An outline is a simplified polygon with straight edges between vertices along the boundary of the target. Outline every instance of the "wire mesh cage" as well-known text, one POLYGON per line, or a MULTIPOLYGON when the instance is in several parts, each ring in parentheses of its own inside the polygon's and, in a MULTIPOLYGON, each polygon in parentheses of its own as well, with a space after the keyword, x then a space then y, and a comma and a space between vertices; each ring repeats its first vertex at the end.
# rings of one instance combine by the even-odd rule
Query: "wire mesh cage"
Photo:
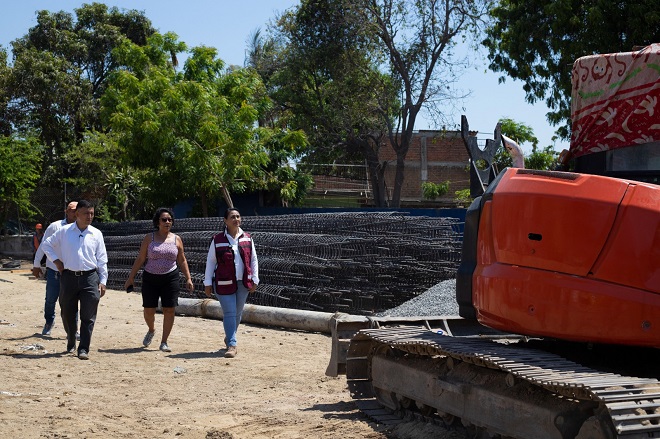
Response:
MULTIPOLYGON (((412 216, 399 212, 340 212, 269 216, 243 216, 241 227, 252 235, 259 262, 260 286, 248 299, 249 303, 306 310, 372 315, 397 306, 415 297, 441 281, 455 277, 460 260, 461 243, 460 222, 456 218, 412 216)), ((180 279, 180 297, 204 297, 204 278, 207 256, 213 236, 222 230, 223 218, 187 218, 174 220, 173 231, 181 237, 195 288, 192 293, 186 291, 183 274, 180 279)), ((151 220, 98 225, 104 234, 109 260, 109 288, 122 289, 137 255, 143 238, 154 230, 151 220)), ((140 291, 141 273, 135 277, 135 290, 140 291)))

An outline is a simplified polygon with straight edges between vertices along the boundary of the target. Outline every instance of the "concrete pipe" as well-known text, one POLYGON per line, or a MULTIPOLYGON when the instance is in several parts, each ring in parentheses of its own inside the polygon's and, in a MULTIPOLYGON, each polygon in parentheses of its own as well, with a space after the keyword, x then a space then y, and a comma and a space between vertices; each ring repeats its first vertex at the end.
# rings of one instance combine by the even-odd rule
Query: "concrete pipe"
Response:
MULTIPOLYGON (((319 312, 246 304, 243 311, 241 322, 269 326, 274 326, 293 329, 297 329, 312 332, 331 333, 333 324, 332 320, 334 313, 319 312)), ((221 320, 223 316, 222 310, 218 301, 214 299, 201 299, 179 298, 178 305, 175 309, 177 315, 188 315, 221 320)))

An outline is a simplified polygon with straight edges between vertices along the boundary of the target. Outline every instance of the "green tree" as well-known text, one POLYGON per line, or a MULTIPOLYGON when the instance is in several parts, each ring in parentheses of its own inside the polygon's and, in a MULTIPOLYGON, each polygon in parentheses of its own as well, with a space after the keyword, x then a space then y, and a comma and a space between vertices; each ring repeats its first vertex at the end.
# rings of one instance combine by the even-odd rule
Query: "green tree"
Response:
POLYGON ((154 206, 143 199, 143 194, 147 192, 143 182, 145 172, 132 167, 127 163, 125 151, 118 143, 114 135, 96 131, 89 131, 85 133, 83 141, 69 148, 64 155, 65 161, 70 168, 79 170, 75 175, 64 179, 64 181, 73 185, 93 198, 100 200, 97 206, 96 216, 103 221, 131 220, 143 213, 130 209, 139 200, 141 205, 147 204, 147 211, 151 212, 154 206))
POLYGON ((541 149, 535 146, 533 146, 531 153, 525 157, 525 167, 529 169, 544 170, 550 170, 554 169, 557 163, 558 154, 551 145, 541 149))
POLYGON ((372 183, 377 204, 385 202, 384 174, 387 163, 379 158, 382 139, 386 135, 396 155, 394 186, 390 206, 399 208, 405 161, 410 145, 416 120, 423 108, 439 117, 446 114, 447 105, 455 96, 452 86, 462 65, 451 54, 458 38, 475 29, 487 9, 485 1, 460 0, 449 3, 421 0, 412 2, 403 0, 335 0, 330 2, 307 0, 280 20, 279 25, 286 38, 285 60, 291 62, 281 73, 289 82, 277 89, 288 96, 274 98, 294 114, 293 123, 298 123, 309 133, 321 129, 324 136, 313 142, 315 151, 327 151, 330 158, 337 157, 337 148, 344 148, 343 159, 365 160, 370 168, 370 176, 378 181, 372 183))
POLYGON ((340 1, 303 0, 298 8, 280 17, 275 40, 267 40, 262 45, 252 44, 261 49, 252 51, 251 61, 265 80, 277 105, 279 121, 306 132, 313 147, 303 158, 304 163, 367 163, 375 202, 378 207, 386 206, 384 174, 386 164, 378 156, 387 129, 386 118, 392 116, 393 103, 397 103, 395 89, 389 76, 379 71, 379 65, 385 61, 377 50, 374 39, 365 33, 357 15, 351 12, 350 4, 340 1))
POLYGON ((135 10, 124 12, 100 3, 91 3, 75 9, 76 19, 72 14, 62 11, 53 13, 46 10, 37 11, 37 25, 29 29, 25 36, 12 42, 13 65, 4 80, 4 87, 9 96, 7 112, 12 125, 19 131, 31 129, 37 130, 46 153, 45 180, 52 182, 63 176, 68 177, 76 170, 68 169, 62 161, 63 154, 66 149, 81 142, 87 130, 102 130, 99 114, 99 100, 104 93, 109 75, 121 66, 112 54, 113 49, 127 39, 137 44, 144 44, 153 30, 150 22, 142 13, 135 10))
MULTIPOLYGON (((185 51, 187 47, 172 33, 161 35, 157 33, 148 38, 148 43, 144 48, 126 41, 115 54, 130 68, 115 72, 103 100, 104 116, 126 154, 129 164, 139 169, 149 170, 144 174, 144 185, 151 190, 150 199, 170 203, 185 197, 199 197, 202 205, 202 215, 208 215, 209 201, 221 195, 232 205, 230 192, 242 192, 249 188, 264 187, 263 177, 270 158, 264 140, 266 128, 257 128, 259 113, 270 105, 259 78, 252 69, 234 68, 225 69, 214 48, 198 47, 191 49, 182 71, 177 73, 169 59, 170 54, 185 51)), ((304 141, 304 136, 293 136, 287 139, 288 145, 304 141)), ((289 185, 290 181, 281 181, 283 187, 289 185)))
POLYGON ((9 79, 10 69, 7 62, 7 51, 0 46, 0 136, 10 136, 12 133, 12 118, 10 117, 9 108, 8 109, 11 94, 7 84, 9 79))
MULTIPOLYGON (((634 46, 643 46, 660 41, 660 10, 657 0, 612 1, 554 0, 500 0, 491 12, 492 21, 483 43, 489 52, 490 69, 523 81, 528 103, 543 101, 551 110, 546 116, 551 125, 558 126, 557 133, 562 139, 570 139, 571 66, 576 59, 582 56, 600 53, 627 52, 632 50, 634 46)), ((500 82, 506 79, 502 76, 500 82)))
POLYGON ((459 38, 468 36, 470 32, 478 28, 490 2, 477 0, 456 0, 449 2, 438 2, 430 0, 361 0, 355 2, 366 32, 375 35, 379 42, 379 46, 387 58, 388 68, 400 94, 400 105, 393 120, 387 117, 389 141, 396 154, 396 168, 391 207, 399 207, 404 178, 405 159, 410 147, 416 120, 423 108, 441 117, 445 112, 448 104, 456 97, 452 85, 456 78, 462 64, 454 58, 452 50, 459 38))
POLYGON ((268 191, 264 194, 265 203, 269 205, 281 205, 285 206, 302 204, 305 196, 314 183, 312 177, 298 168, 290 165, 291 160, 300 157, 308 146, 307 138, 302 130, 290 131, 282 129, 258 128, 257 133, 260 142, 264 144, 270 158, 266 165, 256 170, 258 184, 247 186, 252 189, 264 188, 268 191))
MULTIPOLYGON (((500 120, 502 134, 512 139, 522 147, 522 144, 531 143, 532 151, 530 154, 525 156, 525 168, 541 170, 549 170, 553 168, 558 154, 554 150, 552 144, 540 150, 538 146, 539 141, 531 127, 523 123, 517 122, 509 118, 504 118, 500 120)), ((506 167, 512 166, 512 158, 505 148, 501 147, 497 152, 495 158, 495 165, 499 172, 506 167)))
POLYGON ((10 214, 16 212, 23 217, 30 217, 35 213, 30 202, 30 197, 35 188, 40 175, 43 151, 34 138, 20 139, 13 137, 0 136, 0 176, 0 224, 3 224, 10 214))

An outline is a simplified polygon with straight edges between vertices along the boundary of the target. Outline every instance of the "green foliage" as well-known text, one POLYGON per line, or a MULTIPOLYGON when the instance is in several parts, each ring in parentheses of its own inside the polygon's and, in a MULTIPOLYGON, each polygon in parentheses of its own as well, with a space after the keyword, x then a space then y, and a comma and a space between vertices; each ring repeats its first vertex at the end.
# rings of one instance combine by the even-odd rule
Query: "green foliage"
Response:
POLYGON ((533 128, 523 123, 517 122, 509 118, 503 118, 498 121, 501 125, 501 133, 514 140, 520 145, 524 143, 531 143, 533 147, 537 147, 539 142, 538 138, 534 134, 533 128))
POLYGON ((525 157, 525 166, 527 169, 546 170, 551 170, 555 168, 559 153, 554 150, 551 145, 541 150, 535 147, 532 148, 532 153, 525 157))
POLYGON ((116 134, 119 144, 127 154, 128 164, 144 171, 144 185, 151 188, 150 198, 169 204, 186 197, 201 197, 203 215, 207 214, 209 201, 222 195, 230 205, 229 193, 276 187, 283 200, 295 201, 308 186, 304 180, 288 179, 298 175, 279 169, 307 143, 303 133, 257 127, 260 113, 267 110, 270 104, 261 81, 254 70, 238 68, 224 69, 224 62, 218 58, 216 48, 198 47, 192 49, 181 74, 176 72, 168 57, 171 52, 186 50, 185 44, 177 42, 176 34, 153 34, 144 48, 126 41, 115 53, 130 69, 115 72, 103 101, 103 115, 116 134))
MULTIPOLYGON (((521 146, 528 141, 532 144, 532 153, 525 156, 525 168, 530 169, 545 170, 549 170, 554 168, 558 154, 556 153, 551 145, 539 150, 538 145, 538 140, 534 134, 533 129, 527 125, 520 123, 508 118, 504 118, 499 121, 501 125, 501 133, 512 139, 521 146)), ((494 161, 497 170, 501 171, 505 168, 513 165, 511 156, 503 146, 497 152, 494 161)))
POLYGON ((458 205, 463 206, 469 206, 472 202, 473 200, 470 195, 470 189, 468 188, 466 189, 460 190, 455 192, 456 198, 455 196, 454 200, 458 205))
POLYGON ((125 152, 119 145, 114 135, 93 131, 86 133, 82 142, 69 148, 64 157, 67 164, 71 169, 76 169, 75 177, 65 178, 66 182, 71 184, 86 193, 93 194, 96 199, 102 200, 97 206, 96 218, 105 222, 134 219, 135 212, 130 211, 129 206, 146 193, 147 189, 142 182, 144 171, 139 171, 124 163, 125 159, 125 152))
POLYGON ((423 182, 422 186, 423 198, 430 200, 434 200, 440 197, 445 195, 449 189, 450 181, 446 181, 438 184, 431 182, 423 182))
POLYGON ((497 172, 501 171, 508 167, 513 167, 513 161, 511 156, 509 152, 502 145, 497 151, 494 158, 494 165, 497 172))
POLYGON ((4 223, 10 213, 16 213, 24 217, 29 217, 35 213, 30 202, 30 197, 35 188, 40 175, 43 153, 43 149, 33 138, 23 139, 0 136, 0 184, 0 224, 4 223))
POLYGON ((616 1, 550 0, 500 0, 491 11, 492 22, 483 43, 489 51, 490 69, 523 82, 528 103, 543 101, 552 111, 547 114, 548 120, 552 125, 558 125, 557 136, 567 140, 570 136, 571 65, 578 57, 594 54, 632 51, 633 46, 644 46, 660 40, 660 15, 657 0, 616 1))
POLYGON ((269 88, 287 123, 306 132, 314 149, 304 160, 317 163, 331 163, 337 159, 345 163, 367 163, 376 205, 383 208, 387 203, 384 180, 386 164, 379 151, 387 136, 397 156, 392 207, 399 205, 404 173, 403 168, 417 117, 422 108, 444 110, 444 102, 453 97, 451 84, 459 67, 451 52, 455 38, 471 29, 485 11, 485 1, 460 1, 450 6, 442 2, 372 1, 352 0, 340 1, 302 0, 299 7, 288 12, 278 22, 278 32, 273 44, 254 44, 251 59, 254 66, 268 78, 269 88), (271 64, 264 61, 269 55, 271 64), (279 43, 281 50, 273 50, 279 43))
POLYGON ((267 189, 265 202, 270 205, 299 206, 303 201, 307 193, 313 186, 313 180, 311 176, 297 167, 292 167, 289 163, 292 158, 297 157, 309 146, 306 135, 301 130, 293 131, 261 128, 257 130, 260 140, 268 150, 269 158, 268 164, 257 170, 258 181, 264 183, 257 186, 267 189))
POLYGON ((31 129, 37 130, 42 144, 46 146, 45 181, 53 183, 63 177, 75 176, 75 170, 68 169, 62 159, 65 150, 82 141, 84 131, 102 128, 99 117, 99 100, 104 92, 110 73, 121 67, 111 51, 125 40, 144 45, 147 36, 153 32, 151 24, 140 11, 121 11, 117 8, 109 8, 101 3, 86 4, 75 10, 77 21, 71 13, 62 11, 53 13, 45 10, 37 12, 37 24, 28 30, 25 36, 12 42, 14 61, 12 68, 7 71, 2 82, 10 97, 6 113, 13 127, 20 132, 31 129))

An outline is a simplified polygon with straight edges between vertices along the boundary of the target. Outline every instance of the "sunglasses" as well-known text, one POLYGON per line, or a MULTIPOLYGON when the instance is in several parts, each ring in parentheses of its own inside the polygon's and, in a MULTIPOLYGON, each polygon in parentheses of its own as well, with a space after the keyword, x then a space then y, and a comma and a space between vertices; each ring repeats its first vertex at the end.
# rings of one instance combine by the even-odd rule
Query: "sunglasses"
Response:
POLYGON ((171 222, 173 222, 173 219, 171 218, 160 218, 160 221, 164 223, 171 222))

